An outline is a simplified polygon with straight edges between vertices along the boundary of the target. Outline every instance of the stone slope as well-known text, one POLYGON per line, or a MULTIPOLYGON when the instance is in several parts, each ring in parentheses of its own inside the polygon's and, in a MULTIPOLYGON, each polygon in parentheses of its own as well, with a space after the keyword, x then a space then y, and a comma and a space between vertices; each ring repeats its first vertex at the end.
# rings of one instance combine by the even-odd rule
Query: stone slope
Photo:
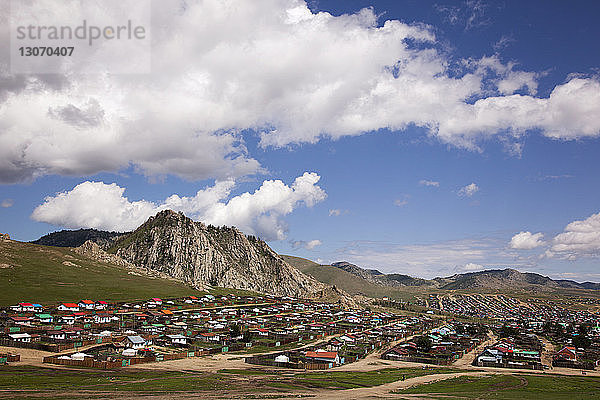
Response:
POLYGON ((108 251, 138 267, 160 272, 198 288, 214 286, 251 290, 274 295, 297 297, 311 297, 327 288, 323 284, 297 270, 288 264, 263 241, 252 236, 246 236, 234 227, 216 227, 193 221, 182 214, 166 210, 151 218, 130 234, 119 239, 108 251))

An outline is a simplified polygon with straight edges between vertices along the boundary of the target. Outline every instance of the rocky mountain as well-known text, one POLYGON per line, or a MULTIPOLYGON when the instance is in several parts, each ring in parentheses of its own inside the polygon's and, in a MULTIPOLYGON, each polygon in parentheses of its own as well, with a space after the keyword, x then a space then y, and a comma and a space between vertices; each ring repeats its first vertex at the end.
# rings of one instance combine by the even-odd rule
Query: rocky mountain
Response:
POLYGON ((345 261, 340 262, 336 262, 331 264, 333 266, 340 269, 367 280, 371 281, 378 277, 385 275, 378 270, 370 269, 365 269, 352 264, 345 261))
POLYGON ((345 271, 373 283, 385 286, 399 287, 402 286, 425 286, 438 287, 437 283, 433 281, 422 279, 400 274, 385 274, 375 269, 365 269, 344 261, 332 263, 331 266, 332 266, 345 271))
POLYGON ((512 268, 488 270, 453 275, 448 277, 440 277, 430 280, 411 277, 407 275, 395 274, 384 274, 377 270, 362 268, 347 262, 335 262, 332 266, 347 272, 368 282, 387 287, 411 287, 434 288, 444 290, 498 289, 507 290, 515 290, 532 288, 537 290, 566 289, 577 289, 600 290, 600 283, 586 282, 581 283, 569 280, 554 280, 550 278, 536 273, 520 272, 512 268))
POLYGON ((130 234, 121 237, 110 247, 109 252, 138 267, 160 272, 198 288, 214 286, 242 289, 283 296, 304 297, 319 296, 319 293, 325 293, 326 286, 289 265, 263 241, 253 236, 247 236, 234 227, 216 227, 191 220, 182 214, 168 210, 163 211, 152 217, 130 234))
POLYGON ((128 233, 110 232, 93 229, 81 229, 77 230, 64 230, 51 233, 31 242, 34 244, 59 247, 77 247, 82 246, 85 242, 90 241, 96 243, 103 249, 107 249, 113 245, 116 240, 117 240, 128 233))

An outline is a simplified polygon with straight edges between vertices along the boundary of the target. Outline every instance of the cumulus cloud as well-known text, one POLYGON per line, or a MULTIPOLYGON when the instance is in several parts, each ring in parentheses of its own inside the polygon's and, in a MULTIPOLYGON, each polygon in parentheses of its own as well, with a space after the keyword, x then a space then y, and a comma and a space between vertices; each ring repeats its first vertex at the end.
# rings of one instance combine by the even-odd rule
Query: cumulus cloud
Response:
POLYGON ((546 253, 547 256, 564 258, 574 260, 580 257, 600 257, 600 213, 596 213, 585 219, 572 222, 567 225, 563 232, 554 237, 550 248, 546 253))
POLYGON ((375 241, 354 241, 335 251, 332 259, 345 259, 355 264, 368 268, 374 268, 387 273, 401 273, 416 276, 430 278, 438 276, 447 276, 459 272, 465 272, 464 266, 484 265, 488 268, 493 267, 499 267, 503 268, 507 265, 518 267, 530 264, 527 260, 519 260, 504 250, 502 239, 483 238, 481 239, 471 239, 455 240, 424 244, 415 244, 407 245, 375 241))
MULTIPOLYGON (((12 76, 8 72, 8 60, 0 58, 0 182, 27 181, 46 174, 87 175, 132 167, 146 176, 173 174, 190 180, 213 179, 225 180, 259 172, 260 164, 248 154, 242 132, 248 129, 259 132, 262 146, 279 146, 361 134, 383 128, 401 130, 410 125, 426 128, 432 136, 452 145, 477 150, 480 142, 493 136, 515 141, 529 130, 537 130, 547 137, 568 140, 600 136, 600 82, 595 78, 575 77, 555 87, 547 98, 535 97, 538 73, 517 70, 514 64, 501 62, 497 56, 465 61, 441 50, 433 28, 422 24, 407 24, 396 20, 380 21, 375 10, 369 8, 336 17, 326 12, 313 13, 303 0, 193 1, 166 0, 153 2, 152 49, 154 55, 151 74, 125 75, 112 74, 86 75, 77 74, 12 76)), ((36 0, 38 7, 55 16, 58 23, 73 11, 66 2, 36 0)), ((485 3, 469 1, 468 28, 484 21, 485 3)), ((11 16, 3 10, 0 17, 3 26, 9 26, 11 16)), ((0 37, 5 44, 9 41, 4 30, 0 37)))
POLYGON ((315 240, 305 241, 292 241, 291 243, 292 247, 296 249, 301 248, 308 249, 306 250, 311 250, 318 246, 319 246, 323 243, 320 240, 316 239, 315 240))
POLYGON ((458 195, 461 197, 472 197, 475 193, 479 191, 479 187, 474 183, 468 184, 470 185, 465 186, 459 190, 458 195))
MULTIPOLYGON (((131 201, 124 195, 125 189, 114 183, 108 184, 101 182, 84 182, 76 186, 71 190, 47 197, 44 203, 35 208, 31 216, 34 220, 68 228, 92 228, 108 230, 125 231, 134 229, 159 210, 170 209, 180 211, 197 220, 216 225, 233 225, 248 234, 255 234, 266 240, 282 240, 286 237, 287 226, 283 218, 299 206, 312 207, 327 197, 325 191, 316 185, 321 177, 315 173, 306 172, 288 186, 280 180, 267 180, 253 193, 246 192, 229 199, 230 193, 235 185, 234 180, 218 181, 214 185, 198 191, 195 196, 187 197, 172 195, 159 204, 143 200, 131 201)), ((318 244, 310 242, 313 247, 318 244)))
POLYGON ((422 180, 418 183, 422 186, 428 186, 435 187, 439 187, 440 183, 438 181, 426 180, 422 180))
POLYGON ((14 200, 12 199, 5 199, 0 203, 0 207, 5 208, 9 208, 13 206, 14 204, 14 200))
POLYGON ((512 237, 509 245, 511 249, 524 250, 530 250, 544 245, 546 243, 542 240, 543 238, 543 233, 537 233, 533 234, 528 231, 524 231, 517 234, 512 237))

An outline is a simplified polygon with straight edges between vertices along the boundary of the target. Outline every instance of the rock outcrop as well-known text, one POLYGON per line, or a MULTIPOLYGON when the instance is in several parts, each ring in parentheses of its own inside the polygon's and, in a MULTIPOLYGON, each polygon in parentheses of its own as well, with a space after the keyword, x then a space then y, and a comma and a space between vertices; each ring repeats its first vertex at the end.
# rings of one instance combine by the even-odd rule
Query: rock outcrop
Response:
POLYGON ((234 227, 216 227, 193 221, 182 214, 167 210, 152 217, 132 233, 120 238, 108 251, 137 267, 163 273, 196 287, 216 286, 250 290, 273 295, 297 297, 309 297, 324 290, 326 286, 289 265, 263 241, 253 236, 247 236, 234 227))

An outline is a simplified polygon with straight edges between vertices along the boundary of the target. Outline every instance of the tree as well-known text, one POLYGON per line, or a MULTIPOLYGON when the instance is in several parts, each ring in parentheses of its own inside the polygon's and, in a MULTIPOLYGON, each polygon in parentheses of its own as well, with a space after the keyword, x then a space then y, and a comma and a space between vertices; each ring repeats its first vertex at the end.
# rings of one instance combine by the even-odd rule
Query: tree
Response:
POLYGON ((518 329, 505 325, 500 329, 500 337, 505 338, 517 335, 519 333, 518 329))
POLYGON ((582 324, 578 327, 578 331, 579 335, 587 335, 591 330, 591 324, 588 322, 582 324))
POLYGON ((420 336, 415 339, 415 343, 419 351, 426 353, 430 351, 432 347, 432 343, 431 339, 425 336, 420 336))
POLYGON ((576 335, 578 336, 574 336, 572 340, 574 347, 586 349, 587 348, 591 345, 591 341, 587 336, 583 335, 576 335))
POLYGON ((233 337, 237 337, 241 335, 241 330, 240 326, 236 324, 237 325, 233 325, 230 329, 230 335, 233 337))
POLYGON ((245 330, 243 334, 242 341, 243 342, 247 343, 252 342, 253 336, 253 335, 249 330, 245 330))

